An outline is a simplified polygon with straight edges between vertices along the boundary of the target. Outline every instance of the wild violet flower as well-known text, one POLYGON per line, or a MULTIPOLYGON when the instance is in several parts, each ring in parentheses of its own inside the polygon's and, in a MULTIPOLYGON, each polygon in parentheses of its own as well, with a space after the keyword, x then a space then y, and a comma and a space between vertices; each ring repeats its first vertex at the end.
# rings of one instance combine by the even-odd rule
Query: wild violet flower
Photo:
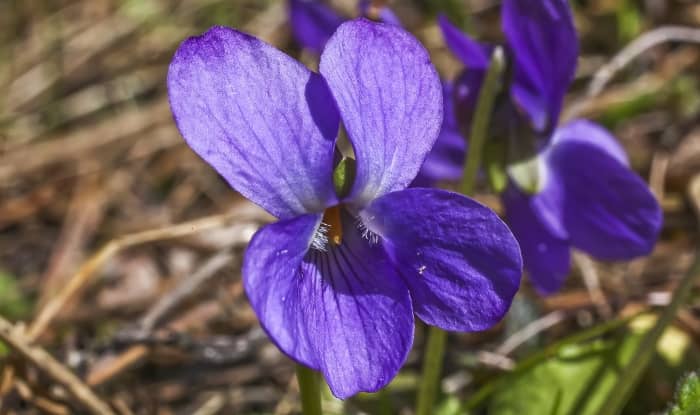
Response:
MULTIPOLYGON (((566 91, 574 77, 578 52, 578 41, 568 0, 503 0, 502 23, 507 42, 506 47, 510 60, 511 74, 505 98, 496 111, 492 128, 491 152, 498 151, 506 166, 507 178, 501 190, 507 221, 520 244, 526 268, 536 289, 543 294, 553 293, 560 288, 570 269, 570 248, 575 247, 601 260, 626 260, 651 253, 663 222, 660 207, 644 182, 629 168, 626 154, 613 136, 602 127, 585 120, 576 120, 557 126, 566 91)), ((442 17, 439 22, 448 47, 468 67, 456 81, 454 96, 460 121, 469 124, 493 47, 473 41, 442 17)), ((456 169, 455 164, 444 169, 456 169)))
POLYGON ((396 375, 413 344, 414 314, 427 323, 449 330, 470 331, 487 329, 503 318, 519 285, 522 263, 517 243, 506 225, 489 209, 461 195, 437 189, 408 188, 437 137, 442 118, 442 95, 439 80, 425 50, 410 34, 394 26, 359 19, 342 24, 327 44, 320 60, 320 74, 313 73, 292 58, 255 38, 230 28, 216 27, 200 36, 187 39, 178 49, 168 70, 169 99, 177 126, 191 148, 220 173, 236 190, 280 219, 256 232, 246 252, 242 271, 247 295, 263 327, 275 344, 295 361, 322 372, 334 394, 342 399, 361 391, 378 391, 396 375), (353 183, 345 189, 335 189, 333 178, 336 136, 342 119, 357 160, 353 183))
POLYGON ((290 24, 294 38, 298 41, 301 46, 313 52, 318 55, 322 52, 326 43, 337 29, 345 20, 331 8, 317 0, 289 0, 288 4, 290 24))
MULTIPOLYGON (((346 19, 320 0, 289 0, 288 4, 290 23, 294 37, 302 47, 318 55, 322 52, 326 43, 334 33, 339 25, 343 23, 346 19)), ((378 10, 374 10, 370 0, 362 0, 359 4, 359 11, 361 16, 375 15, 381 21, 401 27, 401 23, 397 16, 387 7, 382 7, 378 10)))

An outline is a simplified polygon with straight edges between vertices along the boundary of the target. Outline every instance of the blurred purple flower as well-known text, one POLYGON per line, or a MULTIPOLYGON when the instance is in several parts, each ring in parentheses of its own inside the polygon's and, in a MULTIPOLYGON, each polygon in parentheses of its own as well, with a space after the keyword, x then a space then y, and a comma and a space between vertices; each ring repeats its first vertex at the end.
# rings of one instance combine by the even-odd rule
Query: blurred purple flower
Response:
POLYGON ((394 377, 406 358, 413 340, 414 314, 427 323, 450 330, 471 331, 487 329, 504 316, 520 283, 521 259, 517 242, 508 228, 491 210, 461 195, 437 189, 408 188, 437 137, 442 119, 442 95, 439 79, 424 48, 408 33, 394 26, 359 19, 342 24, 326 46, 320 60, 320 74, 316 74, 283 53, 257 39, 232 29, 218 27, 182 43, 169 68, 168 87, 171 106, 178 128, 192 149, 214 167, 236 190, 280 219, 258 231, 247 249, 243 266, 244 287, 263 328, 282 351, 298 362, 322 372, 334 394, 342 399, 361 391, 378 391, 394 377), (332 180, 336 137, 342 119, 356 156, 356 173, 348 194, 337 194, 332 180))
MULTIPOLYGON (((504 139, 508 148, 508 184, 502 196, 506 211, 506 218, 521 246, 525 266, 536 289, 544 295, 559 290, 570 269, 570 247, 575 247, 603 260, 625 260, 651 253, 662 224, 662 215, 659 205, 644 182, 629 168, 625 152, 611 135, 602 127, 586 120, 576 120, 557 127, 565 94, 575 74, 578 51, 578 41, 568 0, 503 0, 502 20, 511 66, 511 77, 505 101, 494 116, 492 132, 496 139, 504 139)), ((473 41, 442 16, 439 23, 448 46, 467 68, 455 83, 454 97, 459 121, 462 127, 470 123, 493 46, 473 41)), ((458 166, 451 164, 442 168, 450 172, 458 166)), ((425 169, 436 170, 433 166, 426 165, 425 169)))
MULTIPOLYGON (((320 55, 325 45, 340 24, 347 20, 320 0, 289 0, 289 9, 290 21, 293 35, 302 47, 320 55)), ((361 17, 376 13, 380 21, 402 27, 401 23, 397 16, 387 7, 383 7, 376 11, 371 10, 372 6, 371 0, 362 0, 359 5, 361 17)))
POLYGON ((295 38, 301 46, 317 54, 321 53, 326 43, 337 29, 345 20, 345 19, 328 6, 318 0, 289 0, 289 15, 292 32, 295 38))

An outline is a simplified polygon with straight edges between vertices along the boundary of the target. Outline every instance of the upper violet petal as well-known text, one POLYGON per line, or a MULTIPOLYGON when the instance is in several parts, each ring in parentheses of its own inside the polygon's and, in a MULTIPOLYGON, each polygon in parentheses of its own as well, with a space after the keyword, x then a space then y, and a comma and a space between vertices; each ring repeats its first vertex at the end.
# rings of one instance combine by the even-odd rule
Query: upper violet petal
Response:
POLYGON ((375 23, 365 19, 358 19, 342 24, 329 41, 321 57, 320 68, 338 104, 343 121, 356 156, 357 168, 355 180, 349 199, 360 206, 383 194, 406 187, 416 176, 424 160, 437 138, 442 120, 442 94, 440 81, 425 49, 412 35, 398 27, 381 23, 375 23))
POLYGON ((458 28, 454 26, 444 14, 438 16, 438 23, 446 43, 448 47, 457 58, 470 70, 479 70, 484 71, 488 68, 491 50, 490 46, 481 44, 465 34, 458 28))
POLYGON ((336 397, 344 399, 360 392, 376 392, 393 379, 405 361, 413 341, 414 319, 409 291, 396 273, 380 244, 371 245, 362 235, 351 217, 344 213, 343 226, 343 239, 341 245, 329 245, 327 251, 309 248, 309 229, 318 224, 320 218, 304 216, 266 226, 253 239, 246 254, 243 271, 246 291, 263 327, 281 350, 297 361, 322 372, 331 390, 336 397))
POLYGON ((578 119, 569 122, 564 125, 557 128, 553 136, 551 145, 554 146, 562 142, 567 142, 571 141, 584 142, 597 147, 604 152, 625 166, 629 165, 627 154, 624 149, 615 137, 603 127, 590 121, 582 119, 578 119))
POLYGON ((282 52, 255 38, 229 28, 214 27, 202 35, 185 40, 178 49, 170 65, 168 75, 168 89, 171 108, 178 128, 191 148, 218 171, 239 192, 277 217, 286 218, 308 212, 319 212, 336 201, 332 178, 334 148, 339 122, 338 112, 324 80, 282 52))
POLYGON ((568 0, 504 0, 502 14, 503 26, 514 60, 514 81, 512 92, 516 101, 528 113, 535 128, 541 132, 550 131, 558 122, 565 94, 575 75, 579 47, 571 9, 568 0))
POLYGON ((547 161, 552 175, 556 177, 564 190, 561 209, 563 221, 573 245, 597 258, 605 260, 625 260, 649 254, 656 242, 662 223, 662 214, 660 206, 644 181, 627 167, 598 147, 586 142, 572 140, 557 143, 547 155, 547 161))
POLYGON ((304 47, 318 54, 322 52, 326 43, 338 27, 345 19, 339 15, 329 7, 317 0, 290 0, 289 4, 290 20, 293 34, 297 41, 304 47))
POLYGON ((387 194, 374 201, 359 214, 368 230, 380 236, 388 253, 410 290, 416 314, 427 323, 447 330, 470 331, 485 330, 500 321, 507 311, 520 284, 522 265, 520 250, 512 233, 493 211, 474 201, 461 195, 438 189, 412 188, 387 194))
POLYGON ((528 196, 512 185, 506 189, 502 196, 506 214, 506 220, 519 243, 521 248, 525 267, 535 288, 540 294, 547 295, 558 292, 570 270, 570 245, 568 241, 554 235, 541 221, 535 207, 532 202, 536 196, 528 196))

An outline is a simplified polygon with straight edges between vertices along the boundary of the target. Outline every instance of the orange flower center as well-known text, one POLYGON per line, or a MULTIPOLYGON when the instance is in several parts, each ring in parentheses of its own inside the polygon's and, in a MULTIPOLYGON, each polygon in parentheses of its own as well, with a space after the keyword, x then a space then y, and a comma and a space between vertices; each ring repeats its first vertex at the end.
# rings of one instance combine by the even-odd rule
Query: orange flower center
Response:
POLYGON ((329 242, 335 245, 340 245, 342 242, 342 236, 343 234, 341 218, 341 209, 340 205, 336 205, 325 210, 322 221, 328 226, 327 234, 329 242))

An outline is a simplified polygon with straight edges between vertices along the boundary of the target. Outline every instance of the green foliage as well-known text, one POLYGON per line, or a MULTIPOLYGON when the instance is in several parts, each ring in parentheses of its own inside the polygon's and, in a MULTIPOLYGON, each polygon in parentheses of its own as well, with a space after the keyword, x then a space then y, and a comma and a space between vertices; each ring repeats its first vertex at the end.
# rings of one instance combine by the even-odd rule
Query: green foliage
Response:
POLYGON ((596 414, 607 393, 617 380, 616 368, 621 367, 630 359, 640 339, 638 334, 628 333, 619 340, 606 341, 598 340, 582 345, 573 344, 563 347, 557 355, 513 376, 500 387, 491 402, 489 413, 494 415, 537 414, 563 415, 568 414, 596 414))
POLYGON ((666 414, 668 415, 693 415, 700 414, 700 379, 695 371, 685 377, 681 382, 676 392, 675 403, 666 414))
POLYGON ((636 37, 642 32, 643 20, 642 15, 634 0, 622 0, 619 5, 616 14, 618 26, 618 31, 620 39, 623 43, 627 43, 636 37))
MULTIPOLYGON (((494 390, 490 393, 489 415, 541 414, 552 415, 594 415, 599 413, 603 406, 606 398, 620 380, 621 370, 629 364, 637 351, 643 338, 655 324, 657 318, 649 313, 635 318, 615 332, 612 336, 586 341, 572 341, 557 347, 551 355, 535 360, 525 360, 514 372, 498 383, 494 390)), ((656 373, 660 373, 660 367, 678 367, 685 362, 683 357, 689 346, 687 335, 671 326, 664 334, 657 344, 656 351, 665 364, 657 366, 656 373)), ((653 397, 643 396, 645 402, 653 402, 653 397)), ((654 395, 653 388, 648 394, 654 395)))
POLYGON ((26 317, 31 309, 31 304, 21 291, 18 285, 18 280, 12 275, 0 270, 0 314, 7 318, 14 319, 26 317))

